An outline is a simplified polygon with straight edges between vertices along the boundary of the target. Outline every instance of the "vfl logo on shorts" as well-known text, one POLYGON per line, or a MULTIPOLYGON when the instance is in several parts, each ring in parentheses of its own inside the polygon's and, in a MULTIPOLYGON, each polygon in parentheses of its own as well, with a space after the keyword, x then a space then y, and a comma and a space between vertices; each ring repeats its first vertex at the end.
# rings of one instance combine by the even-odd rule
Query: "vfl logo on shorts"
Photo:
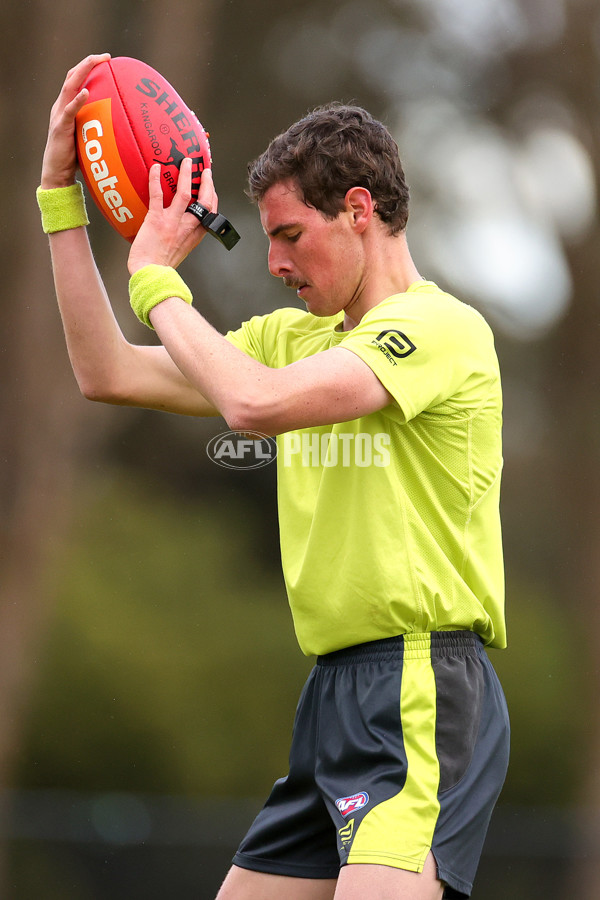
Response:
POLYGON ((369 795, 365 792, 360 792, 351 796, 337 799, 334 803, 344 818, 345 817, 363 808, 369 801, 369 795))

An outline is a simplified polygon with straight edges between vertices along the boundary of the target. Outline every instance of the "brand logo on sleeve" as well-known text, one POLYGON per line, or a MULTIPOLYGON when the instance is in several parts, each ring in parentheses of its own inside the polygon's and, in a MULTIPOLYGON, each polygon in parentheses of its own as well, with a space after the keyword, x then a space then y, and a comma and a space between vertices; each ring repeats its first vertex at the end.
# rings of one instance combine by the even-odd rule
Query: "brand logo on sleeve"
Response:
POLYGON ((405 358, 414 352, 417 348, 415 344, 409 339, 405 333, 395 329, 388 329, 381 332, 372 342, 388 359, 393 365, 397 364, 395 360, 405 358))
POLYGON ((337 799, 334 803, 344 818, 345 817, 361 809, 369 803, 369 795, 365 792, 359 792, 355 794, 347 797, 337 799))

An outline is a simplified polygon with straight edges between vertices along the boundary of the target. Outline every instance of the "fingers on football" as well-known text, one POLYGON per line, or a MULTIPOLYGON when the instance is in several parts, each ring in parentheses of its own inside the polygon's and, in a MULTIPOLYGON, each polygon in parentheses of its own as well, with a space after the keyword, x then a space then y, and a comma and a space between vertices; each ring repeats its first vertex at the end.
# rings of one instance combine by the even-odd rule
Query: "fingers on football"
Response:
POLYGON ((111 57, 110 53, 105 53, 101 54, 92 54, 88 56, 68 71, 65 81, 65 86, 69 86, 73 90, 78 91, 80 87, 89 75, 95 66, 102 62, 108 61, 111 57))
POLYGON ((218 212, 218 197, 215 190, 211 169, 204 169, 202 173, 200 187, 198 197, 198 201, 204 206, 212 212, 218 212))
POLYGON ((192 170, 193 160, 187 156, 182 162, 179 171, 177 188, 173 203, 174 208, 181 214, 183 214, 191 202, 192 196, 191 182, 192 180, 192 170))
POLYGON ((108 61, 111 58, 109 53, 102 54, 91 54, 71 69, 69 71, 65 79, 61 93, 66 112, 73 114, 73 108, 76 113, 83 104, 87 98, 87 91, 83 94, 82 87, 95 66, 102 62, 108 61))
POLYGON ((149 172, 149 209, 154 210, 156 209, 161 210, 163 209, 163 195, 160 177, 160 164, 156 163, 151 166, 149 172))

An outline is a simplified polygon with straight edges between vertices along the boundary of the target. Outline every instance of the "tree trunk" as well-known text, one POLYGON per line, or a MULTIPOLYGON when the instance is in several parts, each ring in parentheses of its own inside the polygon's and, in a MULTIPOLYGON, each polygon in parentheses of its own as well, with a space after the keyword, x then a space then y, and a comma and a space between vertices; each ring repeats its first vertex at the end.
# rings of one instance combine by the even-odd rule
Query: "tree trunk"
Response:
MULTIPOLYGON (((0 69, 3 73, 0 124, 3 183, 3 217, 0 226, 0 261, 3 278, 3 298, 0 308, 0 522, 0 791, 11 786, 40 646, 52 613, 46 565, 59 546, 69 515, 73 487, 85 449, 106 439, 107 426, 113 419, 112 412, 86 403, 80 395, 70 370, 54 296, 47 240, 42 234, 35 200, 50 109, 68 69, 87 54, 108 48, 99 45, 98 32, 104 26, 110 39, 110 17, 135 16, 135 30, 124 29, 124 43, 117 55, 137 55, 161 70, 191 105, 201 100, 200 88, 207 88, 205 36, 210 34, 215 4, 187 0, 170 7, 157 2, 114 4, 92 0, 18 3, 3 3, 0 12, 0 69), (203 78, 193 70, 203 62, 203 78)), ((106 281, 127 285, 125 245, 105 267, 106 281)), ((6 896, 6 847, 0 846, 0 896, 6 896)), ((104 223, 91 238, 120 240, 100 233, 104 223)), ((0 808, 5 819, 11 814, 3 803, 0 808)))

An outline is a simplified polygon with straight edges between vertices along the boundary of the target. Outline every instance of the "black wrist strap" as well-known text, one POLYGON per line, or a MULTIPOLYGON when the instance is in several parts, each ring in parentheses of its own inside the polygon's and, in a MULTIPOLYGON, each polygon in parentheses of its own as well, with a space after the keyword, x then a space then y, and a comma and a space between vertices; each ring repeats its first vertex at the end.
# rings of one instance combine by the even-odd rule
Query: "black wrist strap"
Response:
POLYGON ((218 213, 213 213, 197 201, 193 201, 188 207, 186 211, 193 214, 200 222, 205 229, 225 246, 227 250, 231 250, 239 240, 240 236, 227 219, 222 215, 218 213))

